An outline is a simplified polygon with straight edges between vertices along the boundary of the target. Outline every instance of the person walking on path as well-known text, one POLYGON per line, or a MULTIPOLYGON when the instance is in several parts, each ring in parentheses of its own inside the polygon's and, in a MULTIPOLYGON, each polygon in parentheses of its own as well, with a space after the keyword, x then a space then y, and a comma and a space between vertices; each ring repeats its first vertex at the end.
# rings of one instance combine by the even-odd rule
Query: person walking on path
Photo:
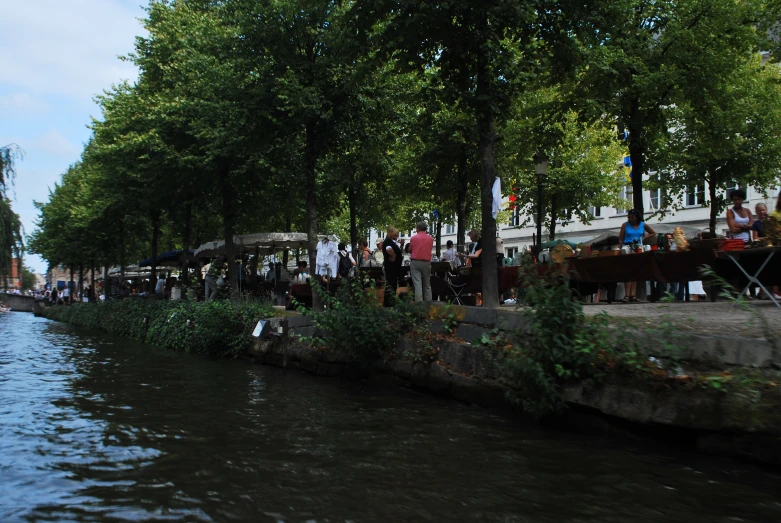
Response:
POLYGON ((410 264, 410 272, 414 288, 415 297, 415 301, 432 301, 432 295, 431 286, 430 284, 432 251, 434 240, 427 232, 427 223, 422 221, 416 225, 417 234, 411 237, 409 242, 411 259, 410 264))

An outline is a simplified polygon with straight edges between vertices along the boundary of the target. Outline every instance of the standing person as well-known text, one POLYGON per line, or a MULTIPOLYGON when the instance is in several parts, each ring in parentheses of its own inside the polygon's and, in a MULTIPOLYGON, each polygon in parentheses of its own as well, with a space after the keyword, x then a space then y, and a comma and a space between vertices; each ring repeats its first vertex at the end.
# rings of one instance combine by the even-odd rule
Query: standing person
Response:
POLYGON ((365 238, 361 238, 358 243, 358 266, 362 268, 372 266, 372 254, 368 246, 368 242, 365 238))
POLYGON ((469 254, 467 256, 467 265, 471 265, 473 267, 480 267, 482 264, 482 260, 481 256, 482 252, 481 235, 481 231, 478 229, 473 229, 468 234, 472 243, 469 254))
POLYGON ((410 238, 410 272, 414 288, 415 296, 415 301, 431 301, 432 297, 431 284, 430 286, 432 252, 434 241, 433 237, 427 233, 427 226, 426 222, 422 221, 416 225, 417 233, 410 238))
POLYGON ((57 302, 58 295, 58 291, 56 287, 53 287, 52 291, 51 292, 50 299, 51 305, 55 305, 57 302))
POLYGON ((66 283, 66 287, 63 290, 62 295, 62 299, 65 304, 70 304, 70 288, 66 283))
POLYGON ((755 207, 755 211, 757 216, 752 225, 753 238, 755 241, 760 240, 765 237, 764 228, 764 223, 768 216, 767 206, 763 203, 758 203, 755 207))
POLYGON ((275 263, 270 261, 268 265, 269 269, 265 276, 265 280, 269 282, 275 282, 276 280, 276 272, 274 264, 275 263))
POLYGON ((352 270, 357 264, 351 253, 347 252, 345 243, 338 243, 338 261, 337 265, 338 271, 338 276, 343 279, 350 278, 352 270))
POLYGON ((218 255, 212 262, 205 277, 205 300, 210 301, 216 298, 218 293, 218 281, 222 275, 225 262, 225 257, 222 255, 218 255))
POLYGON ((733 191, 730 197, 734 206, 726 211, 727 224, 731 233, 733 239, 741 239, 745 243, 751 243, 751 234, 753 222, 753 218, 749 209, 743 207, 743 203, 746 198, 746 194, 741 188, 733 191))
POLYGON ((396 242, 399 237, 399 231, 394 227, 388 227, 386 237, 382 244, 383 252, 383 264, 385 275, 385 284, 384 307, 391 307, 395 304, 398 281, 402 265, 402 250, 396 242))
MULTIPOLYGON (((619 243, 622 245, 631 245, 635 243, 642 244, 643 239, 647 236, 656 234, 654 230, 644 222, 643 218, 639 211, 632 209, 627 213, 627 220, 622 226, 619 235, 619 243)), ((625 303, 638 301, 636 296, 637 282, 625 282, 625 295, 622 301, 625 303)))
POLYGON ((317 245, 316 262, 316 267, 315 274, 321 277, 324 283, 327 283, 329 278, 335 278, 337 274, 337 265, 338 261, 337 248, 336 244, 326 235, 317 245))
POLYGON ((461 265, 460 259, 452 241, 448 240, 446 243, 446 250, 442 256, 442 260, 445 261, 450 262, 451 266, 455 268, 461 265))
POLYGON ((165 274, 160 274, 156 282, 155 289, 155 294, 164 297, 166 293, 166 283, 165 274))

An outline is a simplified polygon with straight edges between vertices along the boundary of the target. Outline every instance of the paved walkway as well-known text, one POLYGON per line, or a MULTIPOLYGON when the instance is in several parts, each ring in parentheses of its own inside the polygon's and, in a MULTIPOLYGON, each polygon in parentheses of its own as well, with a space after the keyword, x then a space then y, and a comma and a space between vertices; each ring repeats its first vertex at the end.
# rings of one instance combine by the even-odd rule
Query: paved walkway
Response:
POLYGON ((588 315, 594 315, 604 311, 618 322, 622 319, 635 319, 649 326, 657 325, 670 320, 681 329, 704 334, 716 334, 738 336, 749 338, 765 338, 766 334, 760 318, 765 318, 766 323, 774 334, 781 337, 781 309, 768 300, 750 300, 745 308, 724 301, 712 303, 707 301, 663 303, 665 302, 626 304, 622 303, 604 304, 584 304, 584 312, 588 315))

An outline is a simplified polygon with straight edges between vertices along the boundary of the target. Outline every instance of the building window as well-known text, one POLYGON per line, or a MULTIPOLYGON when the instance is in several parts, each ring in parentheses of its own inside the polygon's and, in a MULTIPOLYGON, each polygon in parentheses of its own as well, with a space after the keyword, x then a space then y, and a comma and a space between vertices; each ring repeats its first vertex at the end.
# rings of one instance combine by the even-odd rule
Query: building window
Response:
POLYGON ((451 235, 456 233, 456 228, 455 226, 450 224, 446 224, 445 227, 445 234, 447 235, 451 235))
POLYGON ((517 206, 513 209, 509 224, 509 226, 514 227, 520 227, 522 220, 521 209, 517 206))
POLYGON ((509 247, 505 249, 507 258, 514 258, 515 256, 518 252, 518 247, 509 247))
POLYGON ((704 185, 697 185, 693 187, 688 187, 686 191, 686 207, 701 206, 704 202, 704 185))
POLYGON ((631 208, 633 199, 633 190, 631 185, 625 185, 621 190, 619 194, 620 198, 625 200, 628 202, 629 208, 624 209, 616 208, 616 215, 626 215, 631 208))
POLYGON ((589 213, 595 218, 601 218, 602 216, 601 207, 590 207, 589 209, 589 213))
POLYGON ((739 189, 743 191, 746 195, 746 201, 750 200, 749 199, 748 194, 748 189, 745 187, 741 187, 739 184, 735 183, 730 187, 726 189, 725 194, 725 198, 729 201, 731 201, 731 198, 732 192, 739 189))

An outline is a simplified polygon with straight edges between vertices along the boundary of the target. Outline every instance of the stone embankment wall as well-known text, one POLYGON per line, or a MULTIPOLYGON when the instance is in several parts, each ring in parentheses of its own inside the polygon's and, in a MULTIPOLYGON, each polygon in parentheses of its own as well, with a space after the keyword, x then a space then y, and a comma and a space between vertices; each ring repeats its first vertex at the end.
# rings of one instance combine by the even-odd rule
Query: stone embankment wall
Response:
MULTIPOLYGON (((418 362, 401 359, 388 359, 367 363, 356 361, 348 354, 338 351, 317 349, 296 341, 298 336, 311 336, 316 333, 311 319, 305 316, 286 317, 290 336, 286 339, 255 339, 247 352, 260 363, 296 369, 323 376, 339 376, 351 379, 366 379, 379 384, 394 386, 411 386, 460 400, 488 407, 517 408, 507 400, 505 384, 500 379, 499 358, 492 348, 469 343, 494 329, 513 331, 524 328, 525 320, 521 313, 469 307, 451 307, 446 313, 455 315, 458 322, 455 337, 437 339, 438 352, 434 362, 418 362)), ((564 388, 564 396, 570 407, 569 419, 583 421, 585 413, 599 412, 607 416, 654 428, 665 427, 685 430, 689 438, 693 432, 697 446, 703 450, 746 456, 763 461, 781 464, 781 402, 773 409, 744 396, 700 389, 679 390, 653 383, 613 381, 590 388, 574 383, 564 388)), ((692 336, 685 339, 681 351, 688 359, 726 366, 739 365, 763 368, 776 364, 777 357, 770 342, 758 342, 746 347, 745 340, 724 336, 712 337, 692 336)), ((597 424, 593 418, 585 423, 604 432, 611 432, 613 427, 603 420, 597 424)), ((443 322, 434 320, 430 328, 435 334, 444 330, 443 322)), ((273 330, 281 325, 282 318, 271 319, 273 330)), ((400 344, 414 343, 405 339, 400 344)))
POLYGON ((36 303, 36 298, 31 296, 19 295, 8 293, 0 293, 0 303, 3 303, 9 306, 13 311, 24 312, 33 312, 35 301, 36 303))

